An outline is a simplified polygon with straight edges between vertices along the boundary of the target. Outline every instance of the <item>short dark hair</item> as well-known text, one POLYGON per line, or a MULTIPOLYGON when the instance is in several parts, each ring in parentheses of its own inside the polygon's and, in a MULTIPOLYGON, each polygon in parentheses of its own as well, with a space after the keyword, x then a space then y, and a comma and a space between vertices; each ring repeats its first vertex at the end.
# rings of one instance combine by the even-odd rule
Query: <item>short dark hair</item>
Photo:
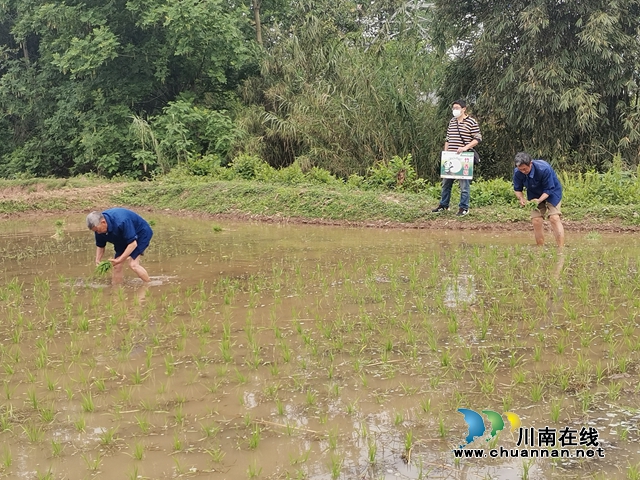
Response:
POLYGON ((454 105, 458 105, 462 108, 466 108, 467 105, 465 100, 463 99, 458 99, 451 104, 454 105))
POLYGON ((523 164, 528 166, 532 163, 532 158, 528 153, 524 152, 520 152, 515 155, 515 166, 518 167, 523 164))

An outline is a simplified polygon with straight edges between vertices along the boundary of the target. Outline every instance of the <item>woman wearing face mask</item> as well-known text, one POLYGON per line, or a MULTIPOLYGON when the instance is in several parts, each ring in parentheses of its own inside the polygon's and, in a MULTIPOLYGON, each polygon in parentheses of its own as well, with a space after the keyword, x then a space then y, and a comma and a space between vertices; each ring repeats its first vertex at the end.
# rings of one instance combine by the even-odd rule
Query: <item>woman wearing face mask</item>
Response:
MULTIPOLYGON (((453 116, 448 125, 446 138, 444 146, 445 151, 460 153, 469 151, 479 144, 482 138, 478 124, 476 120, 466 114, 466 102, 463 100, 456 100, 452 105, 452 112, 453 116)), ((450 198, 454 179, 444 178, 442 182, 441 198, 439 204, 432 212, 438 213, 449 209, 450 198)), ((467 215, 469 211, 470 191, 470 180, 466 179, 459 179, 461 193, 458 214, 456 215, 461 216, 467 215)))

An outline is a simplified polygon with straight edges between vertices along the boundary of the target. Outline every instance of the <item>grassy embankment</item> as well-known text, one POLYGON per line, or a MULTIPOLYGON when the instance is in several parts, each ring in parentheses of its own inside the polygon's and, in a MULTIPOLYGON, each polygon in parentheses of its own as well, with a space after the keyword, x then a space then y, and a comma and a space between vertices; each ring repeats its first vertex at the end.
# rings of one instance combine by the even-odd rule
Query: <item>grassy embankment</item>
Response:
MULTIPOLYGON (((173 175, 143 182, 85 177, 65 179, 0 180, 0 213, 10 214, 30 212, 83 210, 118 205, 244 216, 261 216, 358 222, 416 222, 445 217, 450 221, 500 223, 521 221, 528 222, 528 209, 519 207, 513 195, 511 184, 501 179, 475 181, 472 186, 471 214, 464 218, 454 217, 459 193, 454 185, 451 211, 439 216, 430 214, 430 209, 437 205, 440 191, 439 186, 416 179, 401 186, 369 182, 361 177, 346 183, 332 177, 325 172, 277 171, 282 173, 257 174, 251 179, 242 178, 230 169, 222 169, 214 176, 173 175)), ((565 220, 590 223, 596 230, 600 224, 640 225, 640 182, 635 172, 613 170, 604 174, 560 175, 564 186, 563 211, 565 220)))

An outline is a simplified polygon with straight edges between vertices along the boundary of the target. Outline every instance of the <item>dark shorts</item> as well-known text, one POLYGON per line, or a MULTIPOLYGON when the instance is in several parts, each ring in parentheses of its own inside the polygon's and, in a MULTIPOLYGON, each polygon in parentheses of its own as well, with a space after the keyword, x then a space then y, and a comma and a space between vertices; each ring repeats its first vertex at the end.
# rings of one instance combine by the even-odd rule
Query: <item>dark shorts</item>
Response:
MULTIPOLYGON (((138 239, 138 244, 134 250, 130 253, 130 258, 135 259, 139 256, 144 254, 145 250, 148 248, 151 238, 152 234, 146 238, 138 239)), ((124 252, 125 248, 119 251, 115 250, 115 257, 113 258, 118 258, 124 252)))

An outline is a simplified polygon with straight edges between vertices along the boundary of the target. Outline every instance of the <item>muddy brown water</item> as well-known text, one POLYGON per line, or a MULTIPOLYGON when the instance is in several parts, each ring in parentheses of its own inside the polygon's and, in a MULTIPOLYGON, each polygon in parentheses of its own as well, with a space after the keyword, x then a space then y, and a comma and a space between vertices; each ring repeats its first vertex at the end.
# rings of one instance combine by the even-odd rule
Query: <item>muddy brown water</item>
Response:
POLYGON ((638 269, 639 239, 631 235, 571 235, 562 255, 554 247, 534 248, 531 232, 507 233, 436 232, 220 222, 153 215, 155 236, 143 262, 153 279, 144 287, 128 270, 124 286, 110 286, 110 279, 93 277, 94 244, 81 216, 46 217, 45 221, 15 220, 0 222, 0 368, 0 475, 8 478, 215 478, 393 479, 400 478, 632 478, 640 463, 637 317, 640 311, 638 269), (513 430, 504 412, 516 413, 525 429, 553 431, 595 429, 603 458, 574 458, 578 449, 595 451, 595 445, 568 446, 572 458, 490 458, 490 449, 515 451, 520 429, 513 430), (485 428, 482 437, 461 449, 469 432, 459 407, 480 412, 485 428), (505 427, 489 440, 492 424, 482 410, 495 411, 504 419, 505 427), (455 459, 454 450, 484 450, 488 457, 455 459))

